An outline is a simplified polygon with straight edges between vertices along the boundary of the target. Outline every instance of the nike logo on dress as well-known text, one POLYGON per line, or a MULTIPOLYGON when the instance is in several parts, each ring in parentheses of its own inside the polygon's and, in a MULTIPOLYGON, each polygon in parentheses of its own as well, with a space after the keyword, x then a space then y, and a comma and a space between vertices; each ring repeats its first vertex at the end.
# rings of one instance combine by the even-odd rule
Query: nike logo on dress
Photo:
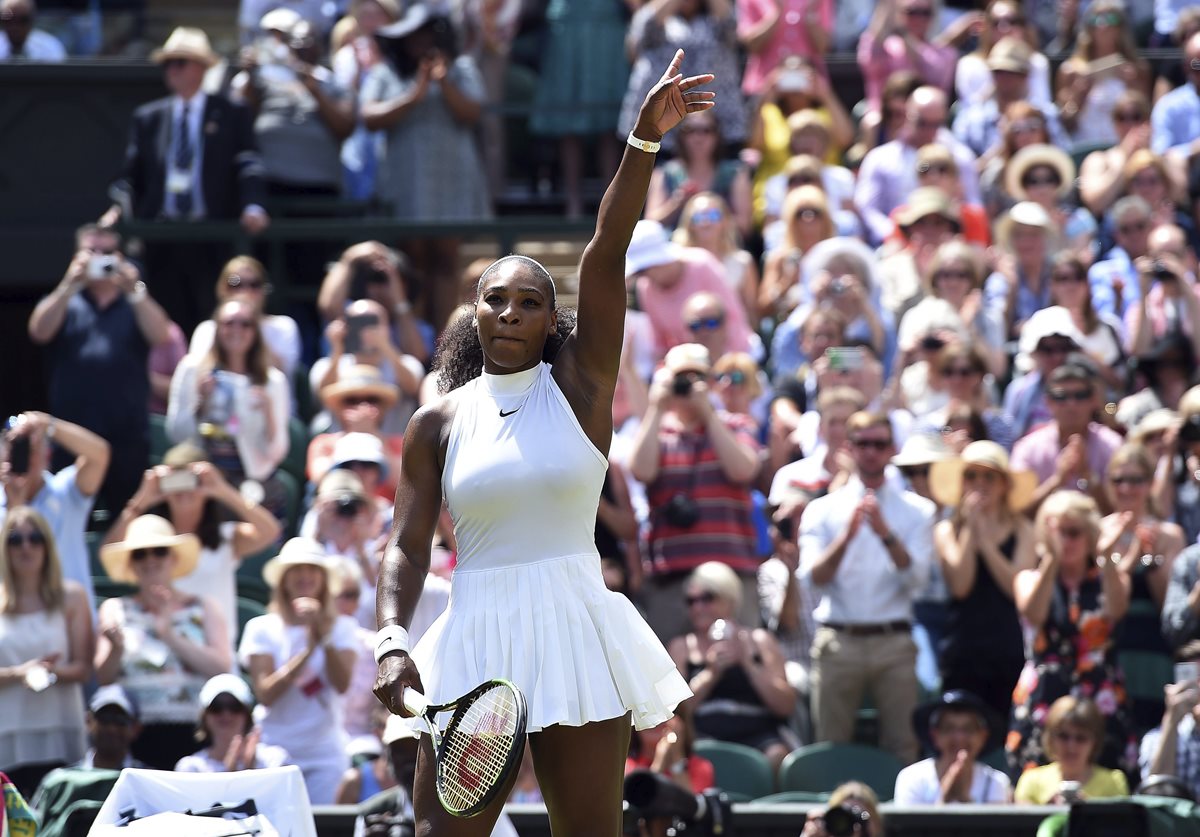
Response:
POLYGON ((512 415, 520 409, 520 406, 506 413, 503 409, 500 409, 499 414, 501 418, 503 418, 512 415))

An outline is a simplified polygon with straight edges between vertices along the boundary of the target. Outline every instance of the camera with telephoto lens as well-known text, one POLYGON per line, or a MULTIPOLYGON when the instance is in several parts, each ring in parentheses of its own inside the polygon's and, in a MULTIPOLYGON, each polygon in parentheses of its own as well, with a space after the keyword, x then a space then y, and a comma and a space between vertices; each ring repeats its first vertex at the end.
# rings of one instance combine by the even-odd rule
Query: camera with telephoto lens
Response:
POLYGON ((687 529, 692 527, 698 522, 700 514, 698 506, 688 495, 681 493, 675 493, 663 507, 665 517, 668 523, 674 527, 687 529))
POLYGON ((660 774, 644 769, 636 769, 624 778, 623 797, 627 804, 624 828, 624 834, 639 834, 638 820, 665 818, 670 819, 675 835, 687 832, 699 835, 721 835, 732 832, 732 804, 725 792, 717 788, 711 788, 699 794, 692 794, 660 774))
POLYGON ((828 808, 822 816, 823 825, 824 829, 830 837, 871 837, 871 817, 869 811, 859 804, 848 802, 835 807, 828 808))
POLYGON ((351 518, 355 516, 362 507, 362 502, 358 497, 352 496, 342 496, 335 499, 334 508, 336 514, 341 517, 351 518))

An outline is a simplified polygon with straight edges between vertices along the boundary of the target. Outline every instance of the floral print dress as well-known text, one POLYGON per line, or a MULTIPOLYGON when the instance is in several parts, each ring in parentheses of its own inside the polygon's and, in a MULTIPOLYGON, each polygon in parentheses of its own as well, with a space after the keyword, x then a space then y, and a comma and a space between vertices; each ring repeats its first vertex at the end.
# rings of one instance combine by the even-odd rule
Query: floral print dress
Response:
POLYGON ((1053 702, 1066 695, 1092 699, 1106 719, 1106 736, 1097 761, 1104 767, 1137 770, 1137 741, 1129 729, 1129 703, 1124 684, 1124 676, 1117 665, 1114 636, 1117 626, 1103 614, 1100 570, 1093 566, 1075 591, 1057 579, 1047 619, 1032 641, 1032 646, 1013 695, 1013 714, 1005 746, 1010 770, 1016 776, 1028 768, 1049 763, 1041 741, 1045 719, 1053 702))

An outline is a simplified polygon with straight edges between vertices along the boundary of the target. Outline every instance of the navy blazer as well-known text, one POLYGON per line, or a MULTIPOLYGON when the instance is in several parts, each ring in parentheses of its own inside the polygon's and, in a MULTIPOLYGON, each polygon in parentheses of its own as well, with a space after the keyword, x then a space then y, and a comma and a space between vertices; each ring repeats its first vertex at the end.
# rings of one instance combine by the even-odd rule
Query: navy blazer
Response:
MULTIPOLYGON (((255 140, 252 115, 248 109, 218 95, 207 95, 202 128, 201 190, 207 217, 211 219, 236 219, 249 204, 265 204, 264 170, 255 140)), ((172 96, 140 106, 134 113, 126 151, 122 179, 113 185, 114 198, 139 219, 154 219, 163 216, 165 180, 172 139, 172 96)))

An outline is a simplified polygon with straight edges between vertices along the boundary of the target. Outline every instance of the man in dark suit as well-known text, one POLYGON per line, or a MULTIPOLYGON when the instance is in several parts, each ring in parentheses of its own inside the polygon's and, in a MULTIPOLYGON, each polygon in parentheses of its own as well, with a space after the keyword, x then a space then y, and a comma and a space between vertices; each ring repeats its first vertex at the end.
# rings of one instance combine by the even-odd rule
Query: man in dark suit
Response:
MULTIPOLYGON (((271 220, 262 206, 265 194, 262 165, 254 140, 252 116, 245 108, 217 95, 206 94, 202 89, 206 71, 219 61, 202 30, 178 26, 152 58, 164 67, 164 80, 172 95, 140 107, 134 112, 122 177, 110 190, 115 203, 101 219, 101 226, 116 224, 124 215, 141 220, 184 222, 238 218, 245 231, 253 235, 265 229, 271 220)), ((223 262, 231 255, 231 241, 149 242, 146 252, 147 278, 165 309, 186 332, 211 314, 214 301, 213 288, 223 262)))

